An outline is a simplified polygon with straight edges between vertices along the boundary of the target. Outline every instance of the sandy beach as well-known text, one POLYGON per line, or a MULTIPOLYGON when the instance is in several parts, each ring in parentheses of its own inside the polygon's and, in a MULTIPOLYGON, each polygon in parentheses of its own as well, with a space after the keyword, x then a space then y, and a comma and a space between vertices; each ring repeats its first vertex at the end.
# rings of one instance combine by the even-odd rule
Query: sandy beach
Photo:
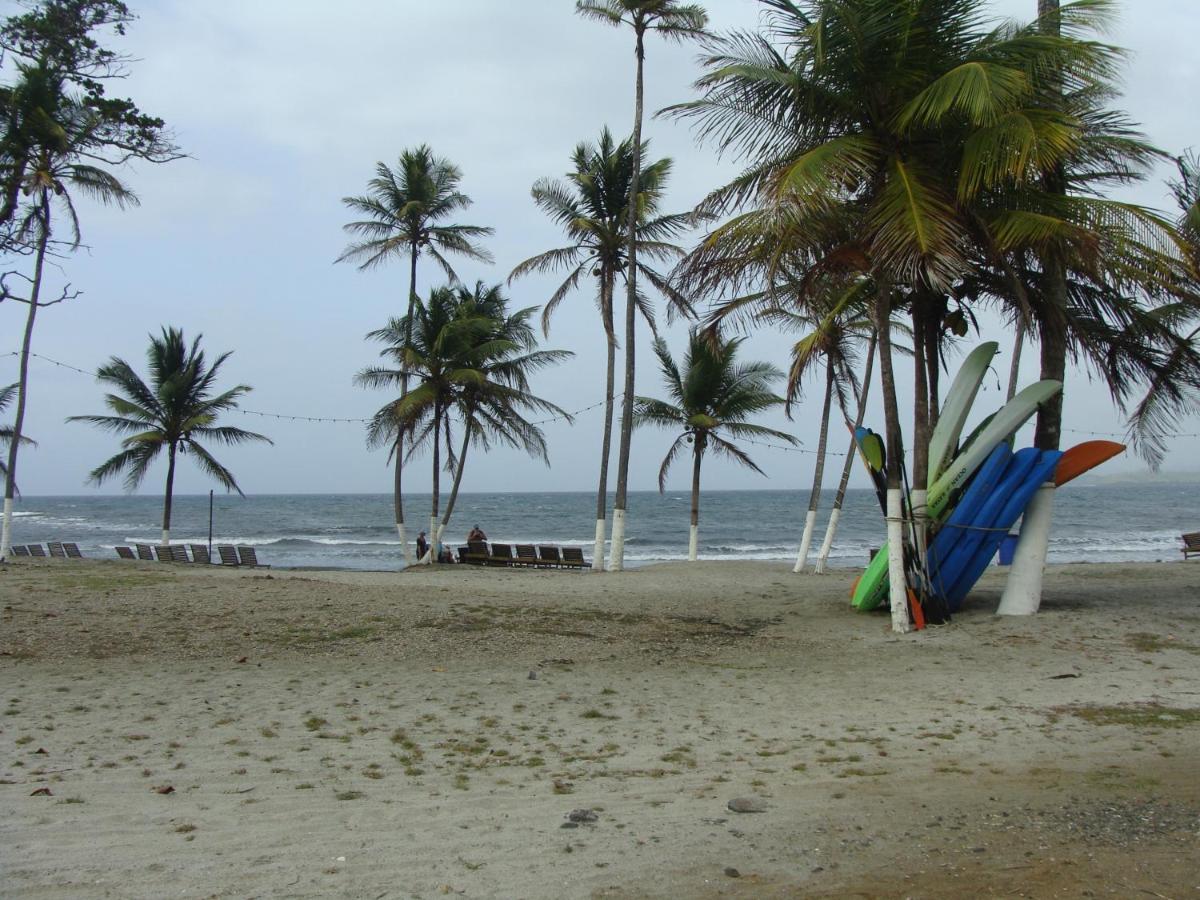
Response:
POLYGON ((0 883, 4 897, 932 897, 1200 897, 1200 564, 1075 565, 1050 570, 1042 614, 1020 621, 992 616, 1002 582, 994 569, 953 624, 902 638, 890 633, 887 615, 857 615, 846 603, 853 572, 795 577, 787 565, 744 563, 665 564, 613 575, 449 567, 402 574, 223 570, 112 561, 23 561, 0 570, 0 806, 0 883))

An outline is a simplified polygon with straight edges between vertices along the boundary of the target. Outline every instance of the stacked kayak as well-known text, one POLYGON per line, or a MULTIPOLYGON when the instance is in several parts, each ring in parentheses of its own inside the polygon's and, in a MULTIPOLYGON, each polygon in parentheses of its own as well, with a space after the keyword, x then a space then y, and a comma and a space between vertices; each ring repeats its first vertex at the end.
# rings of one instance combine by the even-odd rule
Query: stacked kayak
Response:
MULTIPOLYGON (((911 522, 904 537, 904 557, 911 604, 918 595, 936 622, 943 613, 957 612, 1014 525, 1020 519, 1040 487, 1047 482, 1060 486, 1125 450, 1122 444, 1091 440, 1063 452, 1028 448, 1013 452, 1010 446, 1015 433, 1045 402, 1061 391, 1061 382, 1045 380, 1026 387, 960 441, 966 421, 998 345, 988 341, 969 354, 951 386, 928 445, 929 484, 925 499, 928 544, 923 560, 917 550, 920 537, 911 522)), ((861 611, 873 610, 887 602, 889 590, 887 543, 883 544, 854 588, 852 605, 861 611)), ((856 441, 884 509, 886 488, 882 465, 891 451, 874 432, 862 427, 855 430, 856 441)), ((911 503, 906 501, 904 517, 909 520, 911 503)))
POLYGON ((944 601, 950 612, 958 612, 964 599, 983 573, 1002 542, 1043 483, 1053 479, 1056 466, 1063 454, 1059 451, 1044 451, 1029 447, 1013 453, 1006 444, 1000 444, 993 451, 929 547, 927 568, 930 591, 944 601))

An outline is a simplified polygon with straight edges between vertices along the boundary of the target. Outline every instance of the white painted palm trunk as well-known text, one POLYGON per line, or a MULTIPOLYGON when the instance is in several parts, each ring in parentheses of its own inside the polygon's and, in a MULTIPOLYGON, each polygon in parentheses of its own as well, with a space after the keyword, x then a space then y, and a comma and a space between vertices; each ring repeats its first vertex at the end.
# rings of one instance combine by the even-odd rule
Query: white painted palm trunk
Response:
POLYGON ((430 520, 430 526, 427 533, 431 536, 430 543, 427 555, 426 563, 431 565, 438 561, 438 545, 439 523, 437 517, 431 515, 430 520))
POLYGON ((406 531, 405 524, 397 521, 396 526, 398 536, 401 559, 403 565, 406 566, 408 565, 409 556, 406 539, 406 531))
POLYGON ((889 590, 892 630, 898 633, 907 633, 911 630, 907 602, 907 586, 904 569, 904 534, 902 490, 889 488, 886 495, 887 515, 889 590))
POLYGON ((689 543, 688 560, 693 562, 698 559, 698 525, 692 524, 690 526, 689 543))
POLYGON ((625 533, 625 509, 613 509, 613 516, 611 550, 609 572, 619 572, 623 570, 623 564, 625 533))
POLYGON ((805 523, 795 565, 793 569, 793 573, 801 573, 807 564, 807 558, 810 550, 817 514, 817 510, 809 509, 806 514, 805 523))
POLYGON ((830 553, 839 522, 841 511, 840 507, 835 507, 831 512, 830 517, 814 570, 815 574, 825 574, 830 553))
POLYGON ((1036 614, 1040 607, 1044 572, 1048 550, 1048 543, 1052 523, 1055 485, 1049 481, 1039 489, 1025 511, 1019 540, 1004 591, 997 611, 998 615, 1026 616, 1036 614))
POLYGON ((170 533, 169 529, 163 529, 162 532, 161 542, 161 546, 169 546, 170 542, 170 533))
POLYGON ((0 558, 7 559, 11 557, 12 553, 11 543, 12 537, 12 511, 13 502, 12 498, 5 498, 3 509, 3 517, 2 532, 0 532, 0 558))
POLYGON ((593 554, 592 573, 603 573, 605 570, 605 561, 606 520, 600 517, 596 522, 593 554))

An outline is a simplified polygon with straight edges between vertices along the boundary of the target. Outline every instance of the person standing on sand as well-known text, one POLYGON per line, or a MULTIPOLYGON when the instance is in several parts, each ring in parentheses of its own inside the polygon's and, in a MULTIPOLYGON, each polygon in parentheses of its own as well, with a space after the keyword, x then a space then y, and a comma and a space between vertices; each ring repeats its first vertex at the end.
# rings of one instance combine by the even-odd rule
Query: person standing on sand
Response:
POLYGON ((416 539, 417 557, 418 560, 422 559, 428 551, 429 545, 424 531, 421 531, 416 539))

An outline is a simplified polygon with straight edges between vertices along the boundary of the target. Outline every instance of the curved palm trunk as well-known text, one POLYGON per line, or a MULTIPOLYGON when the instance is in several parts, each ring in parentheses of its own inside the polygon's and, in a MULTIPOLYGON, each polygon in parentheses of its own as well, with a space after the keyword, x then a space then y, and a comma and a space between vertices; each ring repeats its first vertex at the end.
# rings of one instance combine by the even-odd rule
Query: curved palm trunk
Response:
POLYGON ((614 502, 610 572, 623 570, 628 481, 633 422, 635 383, 636 276, 637 272, 636 241, 637 201, 639 194, 643 95, 644 33, 639 29, 636 33, 636 50, 635 111, 633 141, 634 152, 628 206, 626 280, 628 288, 625 315, 625 376, 619 450, 616 494, 614 502))
POLYGON ((833 382, 835 375, 832 360, 826 357, 826 382, 813 483, 802 536, 793 573, 801 573, 806 566, 819 506, 827 444, 829 422, 832 400, 833 382))
POLYGON ((875 325, 878 336, 878 347, 887 439, 886 503, 888 549, 889 595, 893 631, 906 634, 911 628, 907 606, 907 588, 903 554, 905 541, 901 479, 902 460, 898 451, 902 443, 890 338, 891 284, 876 274, 877 295, 874 304, 875 325))
POLYGON ((166 547, 170 542, 170 533, 173 499, 173 486, 176 463, 177 445, 173 442, 169 444, 168 455, 168 466, 165 491, 161 544, 166 547))
POLYGON ((37 312, 44 269, 44 263, 50 231, 50 210, 48 198, 44 191, 41 200, 41 226, 36 253, 34 275, 29 298, 29 306, 20 355, 17 402, 8 455, 3 511, 3 523, 0 527, 0 561, 11 556, 13 505, 16 489, 17 461, 27 403, 28 367, 32 336, 37 312))
MULTIPOLYGON (((823 542, 822 543, 815 568, 815 574, 824 574, 827 568, 827 563, 838 526, 851 472, 856 454, 857 442, 852 434, 844 463, 840 481, 823 542)), ((862 390, 859 396, 855 422, 855 428, 860 427, 864 419, 872 374, 877 343, 876 335, 872 333, 870 340, 864 369, 862 390)))
POLYGON ((1018 321, 1012 354, 1006 397, 1006 402, 1012 400, 1016 394, 1019 377, 1021 358, 1025 335, 1025 327, 1023 321, 1018 321))
POLYGON ((608 272, 602 275, 601 289, 602 295, 602 313, 606 337, 606 384, 604 420, 596 514, 596 523, 592 573, 601 573, 605 571, 604 563, 606 535, 606 517, 608 472, 611 447, 614 405, 616 340, 612 306, 614 273, 608 272))
POLYGON ((694 457, 692 483, 690 522, 688 561, 693 562, 698 559, 698 530, 700 495, 700 484, 701 466, 704 449, 704 440, 703 436, 697 436, 693 452, 694 457))
POLYGON ((461 448, 458 457, 458 464, 450 493, 442 520, 437 530, 434 545, 441 540, 444 531, 450 521, 456 502, 463 474, 470 441, 473 431, 472 410, 467 414, 461 448))

